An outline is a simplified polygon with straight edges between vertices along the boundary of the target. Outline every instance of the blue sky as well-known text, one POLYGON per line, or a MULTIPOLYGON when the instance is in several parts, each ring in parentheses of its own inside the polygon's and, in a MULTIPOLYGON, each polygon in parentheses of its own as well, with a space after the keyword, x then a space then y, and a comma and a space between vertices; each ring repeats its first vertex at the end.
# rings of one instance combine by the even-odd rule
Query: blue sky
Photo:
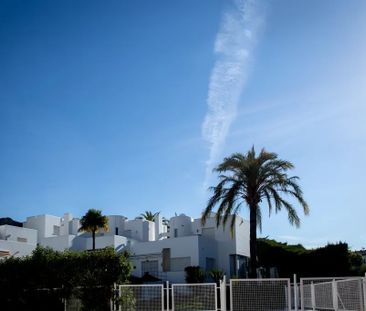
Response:
POLYGON ((89 208, 102 209, 105 214, 122 214, 132 218, 146 210, 159 211, 166 217, 183 212, 198 218, 208 198, 207 186, 216 183, 211 170, 223 157, 235 152, 246 152, 253 144, 258 148, 263 147, 294 163, 311 210, 311 216, 304 218, 300 229, 291 228, 284 213, 268 217, 264 211, 263 236, 313 247, 336 241, 347 241, 352 248, 366 247, 364 188, 366 141, 366 4, 362 1, 296 1, 288 0, 268 1, 224 0, 146 1, 139 0, 113 1, 32 1, 2 0, 0 5, 0 215, 22 220, 27 216, 44 213, 60 215, 68 211, 79 217, 89 208))

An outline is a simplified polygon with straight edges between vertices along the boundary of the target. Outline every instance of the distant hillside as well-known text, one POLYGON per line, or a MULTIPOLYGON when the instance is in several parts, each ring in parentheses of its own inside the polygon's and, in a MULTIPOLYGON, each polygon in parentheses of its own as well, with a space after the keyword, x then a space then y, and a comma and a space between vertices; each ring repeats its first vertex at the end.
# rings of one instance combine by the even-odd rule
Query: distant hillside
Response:
POLYGON ((23 224, 20 222, 18 222, 14 220, 13 219, 8 217, 3 217, 5 218, 0 218, 0 225, 10 225, 19 227, 23 227, 23 224))

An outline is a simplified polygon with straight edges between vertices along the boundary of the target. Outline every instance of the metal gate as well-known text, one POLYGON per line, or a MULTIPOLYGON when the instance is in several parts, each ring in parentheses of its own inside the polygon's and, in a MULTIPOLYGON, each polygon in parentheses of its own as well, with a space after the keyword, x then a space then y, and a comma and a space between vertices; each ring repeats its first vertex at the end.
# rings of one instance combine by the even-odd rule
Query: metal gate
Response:
POLYGON ((123 311, 164 311, 164 292, 163 285, 159 284, 160 285, 119 285, 119 297, 116 304, 116 310, 123 311))
POLYGON ((339 311, 343 310, 362 311, 366 311, 366 287, 365 278, 359 277, 345 277, 339 278, 304 278, 300 279, 301 303, 301 310, 332 310, 339 311))
POLYGON ((230 311, 262 311, 280 310, 284 311, 291 310, 291 288, 290 279, 286 278, 278 279, 234 279, 230 280, 230 311))
POLYGON ((200 284, 172 284, 172 311, 185 310, 194 310, 217 311, 217 288, 215 283, 204 283, 200 284))

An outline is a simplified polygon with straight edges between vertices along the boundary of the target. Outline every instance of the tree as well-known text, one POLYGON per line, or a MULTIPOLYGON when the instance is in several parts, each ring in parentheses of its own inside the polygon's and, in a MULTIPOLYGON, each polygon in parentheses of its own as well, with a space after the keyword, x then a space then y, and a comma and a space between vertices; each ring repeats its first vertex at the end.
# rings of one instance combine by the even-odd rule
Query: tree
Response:
POLYGON ((286 210, 288 214, 288 219, 291 225, 300 226, 300 219, 293 205, 285 199, 283 195, 294 197, 300 204, 303 209, 305 216, 310 212, 307 204, 303 197, 302 191, 297 182, 299 178, 296 176, 288 177, 287 172, 295 167, 291 162, 279 159, 277 154, 268 152, 263 149, 257 156, 254 146, 245 154, 235 153, 225 159, 213 170, 219 174, 219 180, 218 184, 210 189, 213 193, 202 215, 202 224, 205 224, 206 220, 215 207, 218 206, 216 214, 216 225, 224 225, 231 219, 230 223, 231 231, 234 228, 236 217, 240 212, 241 207, 244 203, 249 209, 250 227, 250 269, 249 273, 250 277, 256 277, 257 259, 257 228, 261 229, 262 219, 261 206, 262 200, 267 203, 270 216, 273 209, 276 213, 282 209, 286 210))
POLYGON ((145 213, 142 213, 141 216, 146 220, 151 221, 155 221, 156 216, 159 215, 159 212, 154 213, 150 211, 145 211, 145 213))
POLYGON ((85 215, 81 218, 80 222, 81 226, 79 229, 79 231, 92 233, 93 245, 93 250, 95 250, 95 233, 99 231, 97 230, 104 229, 106 232, 108 229, 108 218, 105 216, 103 216, 100 210, 93 209, 89 209, 85 215))

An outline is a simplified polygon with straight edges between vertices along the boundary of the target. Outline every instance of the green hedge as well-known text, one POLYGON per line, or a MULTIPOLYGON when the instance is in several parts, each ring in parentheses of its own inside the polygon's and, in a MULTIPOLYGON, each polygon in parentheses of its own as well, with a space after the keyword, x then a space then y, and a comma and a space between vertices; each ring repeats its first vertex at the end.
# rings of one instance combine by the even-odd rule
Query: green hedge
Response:
POLYGON ((108 310, 108 303, 113 294, 113 284, 126 282, 132 270, 127 253, 117 254, 113 248, 108 248, 96 251, 73 252, 69 251, 58 252, 48 248, 37 247, 31 256, 20 258, 10 258, 0 261, 0 278, 1 310, 51 310, 63 310, 63 299, 74 297, 81 299, 84 310, 108 310))
POLYGON ((329 244, 324 247, 309 250, 300 245, 287 245, 287 243, 281 243, 274 240, 266 239, 258 239, 258 252, 259 266, 267 268, 276 266, 280 277, 292 277, 294 273, 299 277, 343 276, 358 275, 364 275, 365 267, 362 263, 362 258, 357 254, 350 251, 347 243, 340 242, 335 244, 329 244))

